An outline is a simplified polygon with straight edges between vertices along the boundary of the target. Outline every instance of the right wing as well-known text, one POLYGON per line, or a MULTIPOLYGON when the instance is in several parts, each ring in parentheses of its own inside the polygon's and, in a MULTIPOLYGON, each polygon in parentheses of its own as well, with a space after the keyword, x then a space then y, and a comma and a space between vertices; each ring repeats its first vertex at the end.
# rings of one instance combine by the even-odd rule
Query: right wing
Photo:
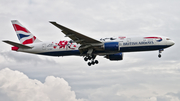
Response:
POLYGON ((67 37, 71 38, 73 41, 82 45, 93 44, 101 43, 101 42, 95 39, 89 37, 77 32, 70 29, 66 27, 56 23, 57 22, 49 22, 52 24, 62 30, 62 31, 66 36, 67 37))
POLYGON ((81 46, 79 48, 80 53, 82 53, 86 52, 86 53, 91 55, 93 52, 93 50, 97 50, 102 49, 102 45, 103 43, 95 39, 89 37, 77 32, 66 27, 56 23, 57 22, 49 22, 52 24, 62 30, 62 31, 66 36, 67 37, 71 38, 74 42, 81 44, 81 46))
POLYGON ((18 43, 6 40, 2 41, 4 42, 11 45, 24 49, 27 49, 34 48, 32 47, 18 43))

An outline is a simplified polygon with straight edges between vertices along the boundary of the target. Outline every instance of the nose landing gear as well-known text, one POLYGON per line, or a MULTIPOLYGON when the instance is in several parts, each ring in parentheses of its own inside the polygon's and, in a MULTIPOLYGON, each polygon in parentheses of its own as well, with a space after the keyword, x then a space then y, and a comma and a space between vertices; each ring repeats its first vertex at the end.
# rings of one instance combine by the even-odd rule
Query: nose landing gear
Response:
POLYGON ((164 52, 164 49, 160 49, 159 52, 159 53, 158 57, 161 58, 161 54, 163 50, 164 52))

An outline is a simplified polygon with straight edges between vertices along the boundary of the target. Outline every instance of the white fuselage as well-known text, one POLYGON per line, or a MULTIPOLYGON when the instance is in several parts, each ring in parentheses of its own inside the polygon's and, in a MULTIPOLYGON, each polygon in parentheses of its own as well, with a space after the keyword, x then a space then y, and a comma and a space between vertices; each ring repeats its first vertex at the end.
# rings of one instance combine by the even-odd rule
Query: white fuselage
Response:
MULTIPOLYGON (((100 39, 100 40, 102 43, 113 42, 118 42, 118 50, 107 50, 105 49, 103 43, 102 45, 99 50, 95 50, 94 53, 94 54, 99 55, 105 55, 117 53, 124 52, 130 52, 141 51, 145 51, 158 50, 166 48, 171 46, 174 45, 174 42, 167 37, 157 36, 147 36, 145 37, 122 37, 108 38, 100 39)), ((75 42, 64 40, 60 40, 62 41, 58 41, 40 42, 31 44, 27 44, 27 46, 30 46, 34 48, 30 49, 22 49, 20 48, 16 51, 31 53, 44 55, 55 56, 59 56, 78 55, 82 55, 79 51, 80 44, 76 44, 75 42)))

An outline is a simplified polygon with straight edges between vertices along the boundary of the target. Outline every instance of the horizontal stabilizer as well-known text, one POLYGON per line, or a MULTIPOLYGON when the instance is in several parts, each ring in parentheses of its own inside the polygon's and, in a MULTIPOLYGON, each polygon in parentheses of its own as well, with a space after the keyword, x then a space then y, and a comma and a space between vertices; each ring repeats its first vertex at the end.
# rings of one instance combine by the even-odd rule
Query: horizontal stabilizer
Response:
POLYGON ((2 41, 4 42, 11 45, 24 49, 28 49, 33 47, 28 46, 18 43, 6 40, 2 41))

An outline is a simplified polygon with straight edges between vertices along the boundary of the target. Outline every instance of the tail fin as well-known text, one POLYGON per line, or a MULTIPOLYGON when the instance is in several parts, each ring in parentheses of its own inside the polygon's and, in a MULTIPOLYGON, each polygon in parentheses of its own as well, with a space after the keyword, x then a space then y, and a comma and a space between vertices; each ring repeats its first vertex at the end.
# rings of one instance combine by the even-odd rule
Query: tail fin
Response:
POLYGON ((38 39, 29 31, 22 25, 16 20, 13 20, 11 21, 14 28, 16 32, 18 38, 21 44, 30 44, 38 42, 42 42, 38 39))

